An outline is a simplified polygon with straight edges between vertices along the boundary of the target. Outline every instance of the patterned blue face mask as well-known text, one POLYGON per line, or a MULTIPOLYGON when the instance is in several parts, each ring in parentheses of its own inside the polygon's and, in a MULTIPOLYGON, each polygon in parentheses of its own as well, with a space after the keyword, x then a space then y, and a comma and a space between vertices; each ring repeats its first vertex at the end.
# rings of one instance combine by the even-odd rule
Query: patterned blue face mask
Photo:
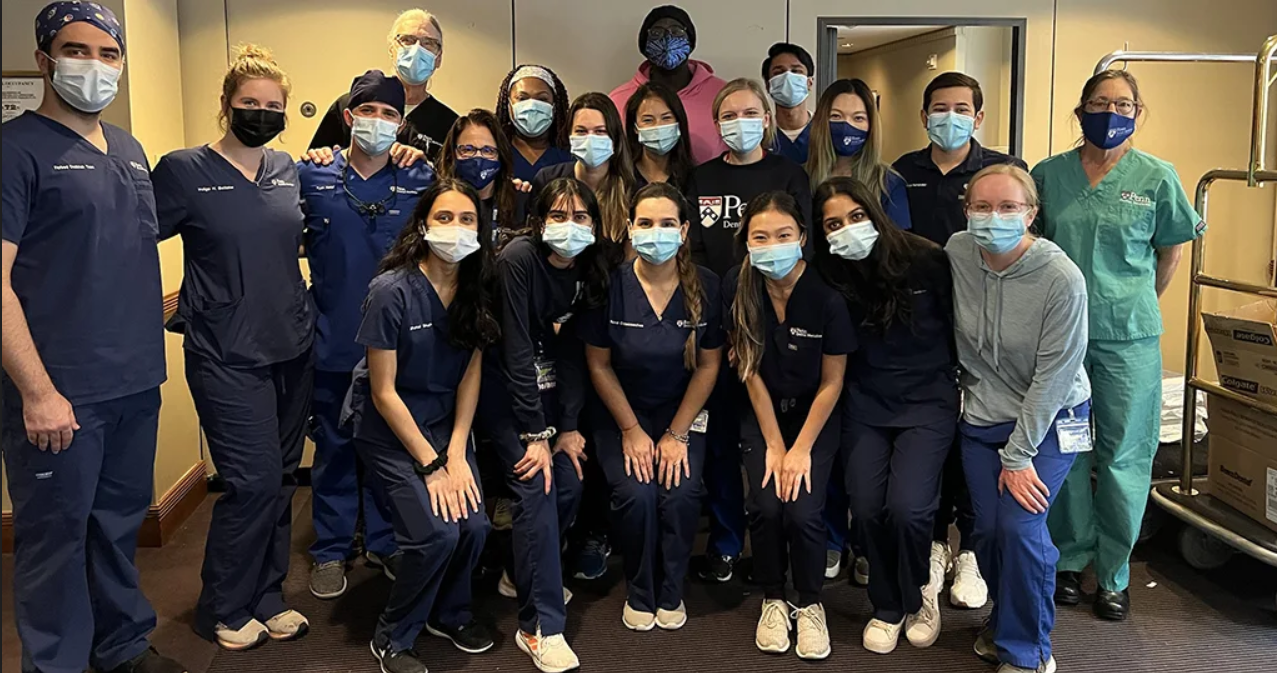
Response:
POLYGON ((691 51, 691 45, 687 37, 678 37, 667 34, 659 38, 649 38, 644 52, 650 62, 657 67, 668 71, 672 71, 682 65, 689 58, 691 51))

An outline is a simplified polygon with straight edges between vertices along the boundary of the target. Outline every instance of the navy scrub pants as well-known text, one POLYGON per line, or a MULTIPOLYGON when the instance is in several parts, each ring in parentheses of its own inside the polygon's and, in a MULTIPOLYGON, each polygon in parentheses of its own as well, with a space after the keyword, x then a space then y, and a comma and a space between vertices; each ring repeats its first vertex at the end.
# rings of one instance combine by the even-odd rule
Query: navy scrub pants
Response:
POLYGON ((139 575, 134 563, 138 532, 152 499, 154 461, 161 396, 158 388, 113 400, 73 406, 79 426, 68 449, 56 454, 40 450, 27 441, 19 393, 5 376, 3 399, 3 453, 13 510, 14 551, 13 590, 15 620, 22 648, 23 673, 80 673, 89 667, 107 671, 146 651, 157 618, 139 586, 139 575))
MULTIPOLYGON (((1000 493, 998 483, 1002 468, 999 452, 1014 429, 1014 422, 984 428, 963 422, 960 428, 964 466, 976 519, 972 537, 979 565, 988 585, 993 605, 989 620, 1001 662, 1028 669, 1035 669, 1052 656, 1051 633, 1055 620, 1054 592, 1056 564, 1060 555, 1049 534, 1047 523, 1048 513, 1034 514, 1023 508, 1010 493, 1000 493)), ((1048 502, 1054 502, 1074 462, 1075 454, 1061 454, 1054 424, 1038 448, 1033 464, 1039 478, 1049 490, 1048 502)), ((1086 420, 1091 412, 1088 401, 1073 410, 1076 418, 1086 420)), ((1066 410, 1057 415, 1057 420, 1070 417, 1066 410)))
POLYGON ((935 519, 933 530, 933 541, 948 544, 951 525, 956 523, 960 536, 960 551, 974 551, 971 541, 971 537, 974 526, 974 514, 962 462, 961 440, 955 432, 955 441, 946 461, 942 475, 939 506, 935 519))
POLYGON ((359 514, 363 513, 365 549, 384 558, 396 552, 389 511, 381 489, 369 475, 363 475, 362 483, 349 423, 341 424, 342 407, 352 382, 352 373, 316 371, 314 375, 314 388, 310 428, 315 447, 314 463, 311 470, 312 506, 316 539, 309 551, 316 564, 344 560, 352 555, 359 514))
POLYGON ((902 622, 906 615, 918 612, 922 606, 921 588, 929 582, 930 543, 944 464, 952 446, 956 427, 953 419, 912 427, 897 428, 872 426, 848 419, 848 414, 844 419, 847 488, 851 496, 853 515, 863 531, 871 571, 869 575, 869 595, 874 608, 874 618, 893 624, 902 622))
MULTIPOLYGON (((782 502, 777 495, 775 485, 761 486, 765 474, 767 447, 755 415, 748 411, 741 424, 742 454, 750 485, 747 510, 754 562, 754 580, 763 587, 767 599, 784 600, 786 567, 792 567, 794 588, 798 595, 797 608, 804 608, 820 602, 820 594, 824 579, 827 529, 823 517, 830 478, 838 456, 841 437, 841 415, 835 410, 818 436, 811 452, 811 493, 806 492, 806 484, 795 502, 782 502)), ((782 436, 787 448, 797 439, 810 410, 810 399, 800 404, 786 404, 785 410, 775 409, 782 436)))
POLYGON ((582 484, 570 459, 564 454, 554 454, 550 494, 546 495, 544 477, 540 474, 527 481, 521 481, 513 472, 513 468, 526 455, 526 445, 520 440, 512 419, 484 417, 486 433, 504 468, 505 481, 512 494, 512 536, 514 560, 512 577, 517 591, 519 627, 524 633, 537 634, 538 625, 543 636, 560 635, 565 629, 566 610, 563 598, 563 583, 561 552, 567 531, 574 521, 582 497, 582 484))
MULTIPOLYGON (((616 532, 615 546, 621 550, 628 589, 627 600, 631 607, 642 612, 655 613, 657 609, 674 610, 680 606, 693 543, 697 532, 702 492, 702 479, 706 456, 705 437, 699 433, 691 433, 688 449, 691 476, 672 489, 666 489, 655 478, 645 485, 626 473, 620 430, 611 416, 597 418, 594 436, 597 454, 611 488, 612 529, 616 532)), ((663 408, 648 410, 633 409, 640 425, 656 446, 677 413, 678 401, 663 408)), ((712 412, 708 423, 715 423, 712 412)))
POLYGON ((198 601, 194 629, 203 637, 213 641, 218 623, 237 630, 253 619, 263 622, 289 609, 283 599, 282 584, 288 572, 291 537, 292 499, 297 487, 296 472, 302 456, 313 385, 313 356, 309 350, 295 359, 261 367, 236 369, 187 350, 186 374, 213 463, 227 488, 214 505, 202 572, 203 588, 198 601))
MULTIPOLYGON (((415 641, 428 622, 451 628, 467 625, 474 619, 471 611, 472 575, 481 555, 491 525, 483 508, 458 522, 447 522, 433 513, 424 478, 414 472, 414 459, 402 445, 389 446, 356 438, 355 445, 360 457, 383 487, 391 510, 396 542, 402 554, 399 569, 384 610, 378 620, 373 641, 374 646, 397 652, 411 649, 415 641)), ((428 428, 428 437, 435 448, 449 446, 454 420, 450 417, 428 428)), ((477 483, 479 476, 472 438, 467 444, 467 461, 477 483)))
POLYGON ((743 552, 746 526, 745 495, 741 472, 742 460, 739 436, 741 411, 750 404, 733 368, 723 367, 714 391, 706 405, 709 417, 705 463, 704 485, 709 515, 709 534, 707 542, 707 554, 738 559, 743 552))

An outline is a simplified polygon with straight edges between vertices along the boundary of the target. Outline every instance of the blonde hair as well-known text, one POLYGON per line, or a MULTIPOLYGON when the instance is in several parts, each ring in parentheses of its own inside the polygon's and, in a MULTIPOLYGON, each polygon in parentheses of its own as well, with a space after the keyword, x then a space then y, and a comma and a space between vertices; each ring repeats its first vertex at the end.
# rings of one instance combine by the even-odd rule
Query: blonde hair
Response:
POLYGON ((981 170, 969 180, 964 198, 964 205, 970 205, 972 196, 978 183, 985 178, 996 175, 1004 175, 1010 177, 1019 183, 1025 194, 1025 203, 1033 208, 1038 208, 1040 204, 1039 195, 1034 181, 1031 175, 1023 169, 1012 164, 995 164, 981 170))
POLYGON ((761 146, 765 149, 773 147, 776 131, 776 123, 770 98, 760 83, 755 80, 747 78, 737 78, 727 83, 720 91, 714 100, 712 110, 714 121, 717 125, 721 107, 727 97, 735 93, 746 91, 753 93, 760 101, 765 114, 769 121, 764 130, 764 135, 761 146))
POLYGON ((862 183, 881 198, 887 194, 887 176, 892 169, 881 160, 882 136, 880 132, 880 116, 870 88, 860 79, 842 79, 835 82, 822 94, 810 124, 809 158, 805 166, 813 192, 832 176, 838 158, 833 149, 830 127, 830 119, 835 100, 842 94, 854 95, 861 99, 866 109, 869 124, 868 137, 863 147, 851 160, 851 177, 862 183))
POLYGON ((422 25, 430 25, 438 33, 441 53, 443 49, 443 32, 437 17, 428 11, 418 8, 414 8, 405 11, 398 15, 394 21, 387 37, 389 51, 392 58, 396 56, 399 47, 398 38, 404 26, 409 24, 422 25))
POLYGON ((267 48, 252 44, 242 44, 236 47, 236 55, 224 76, 222 90, 222 106, 218 118, 220 127, 225 131, 229 123, 229 110, 235 94, 244 83, 258 79, 269 79, 279 84, 283 91, 286 103, 292 88, 290 79, 276 61, 271 51, 267 48))

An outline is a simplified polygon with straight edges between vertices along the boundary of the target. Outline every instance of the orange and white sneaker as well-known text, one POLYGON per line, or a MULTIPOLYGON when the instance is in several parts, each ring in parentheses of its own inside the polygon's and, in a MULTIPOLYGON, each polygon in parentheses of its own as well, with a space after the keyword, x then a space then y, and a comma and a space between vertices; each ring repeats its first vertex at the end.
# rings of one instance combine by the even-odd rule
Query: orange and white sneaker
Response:
POLYGON ((579 668, 580 664, 577 657, 561 634, 542 637, 539 627, 536 635, 524 633, 521 629, 515 634, 516 645, 531 658, 533 664, 544 673, 562 673, 579 668))

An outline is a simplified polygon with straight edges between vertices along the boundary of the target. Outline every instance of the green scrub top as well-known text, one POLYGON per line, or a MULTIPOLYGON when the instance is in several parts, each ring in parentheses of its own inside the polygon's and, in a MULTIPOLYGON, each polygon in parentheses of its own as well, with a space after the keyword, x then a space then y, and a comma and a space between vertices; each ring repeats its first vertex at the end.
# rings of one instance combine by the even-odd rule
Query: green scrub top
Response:
POLYGON ((1163 327, 1156 289, 1156 249, 1178 245, 1194 240, 1207 229, 1188 198, 1173 165, 1133 148, 1126 153, 1094 189, 1081 163, 1080 150, 1065 152, 1042 161, 1031 171, 1042 201, 1037 223, 1044 236, 1059 245, 1083 272, 1088 286, 1090 339, 1128 341, 1162 335, 1163 327))

